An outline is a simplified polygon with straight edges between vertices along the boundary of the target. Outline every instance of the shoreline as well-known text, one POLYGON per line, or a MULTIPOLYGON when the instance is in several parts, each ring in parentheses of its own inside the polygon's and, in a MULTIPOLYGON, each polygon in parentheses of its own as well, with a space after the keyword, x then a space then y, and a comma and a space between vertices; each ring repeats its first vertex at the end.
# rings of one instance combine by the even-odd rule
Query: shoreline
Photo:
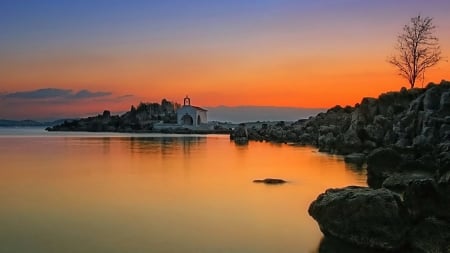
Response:
POLYGON ((244 144, 250 140, 311 145, 328 154, 343 155, 345 162, 366 167, 368 187, 357 187, 351 186, 327 190, 311 203, 308 212, 318 223, 320 229, 326 238, 333 238, 354 248, 371 249, 382 252, 433 252, 446 253, 450 251, 450 82, 443 81, 439 84, 429 84, 426 88, 402 89, 397 92, 389 92, 382 94, 377 98, 363 98, 361 102, 353 107, 335 106, 327 111, 305 120, 300 120, 290 125, 282 124, 257 128, 240 125, 229 137, 237 143, 244 144))

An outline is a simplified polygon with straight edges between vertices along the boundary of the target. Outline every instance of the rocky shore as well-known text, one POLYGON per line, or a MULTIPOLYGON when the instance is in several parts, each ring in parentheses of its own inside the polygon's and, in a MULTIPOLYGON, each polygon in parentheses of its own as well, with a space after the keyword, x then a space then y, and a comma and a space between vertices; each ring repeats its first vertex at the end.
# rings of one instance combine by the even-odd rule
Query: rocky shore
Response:
POLYGON ((191 128, 177 125, 176 111, 181 105, 163 99, 161 103, 141 103, 136 107, 132 106, 129 111, 121 115, 112 115, 110 111, 106 110, 101 114, 96 116, 73 120, 66 120, 59 124, 46 128, 47 131, 68 131, 99 132, 154 133, 189 134, 230 134, 230 129, 217 124, 210 126, 191 128))
POLYGON ((288 142, 316 146, 321 151, 345 156, 345 161, 367 168, 368 187, 357 187, 351 186, 340 189, 329 189, 310 204, 309 213, 319 224, 321 231, 329 238, 360 247, 393 252, 450 252, 450 82, 443 81, 439 84, 429 84, 426 88, 402 89, 398 92, 390 92, 382 94, 377 98, 364 98, 358 105, 345 107, 337 106, 315 116, 289 124, 281 123, 271 126, 263 126, 259 128, 246 128, 243 124, 231 134, 230 138, 242 143, 249 140, 280 142, 288 142))

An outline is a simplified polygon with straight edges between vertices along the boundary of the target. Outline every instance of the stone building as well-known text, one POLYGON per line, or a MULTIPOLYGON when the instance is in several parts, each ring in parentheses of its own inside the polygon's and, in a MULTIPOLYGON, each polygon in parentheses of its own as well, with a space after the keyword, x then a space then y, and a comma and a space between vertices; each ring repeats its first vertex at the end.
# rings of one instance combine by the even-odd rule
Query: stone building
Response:
POLYGON ((203 124, 207 124, 207 110, 203 108, 195 106, 192 106, 191 103, 190 99, 187 95, 184 99, 184 103, 182 107, 177 110, 177 121, 178 125, 188 126, 192 126, 197 127, 203 124))

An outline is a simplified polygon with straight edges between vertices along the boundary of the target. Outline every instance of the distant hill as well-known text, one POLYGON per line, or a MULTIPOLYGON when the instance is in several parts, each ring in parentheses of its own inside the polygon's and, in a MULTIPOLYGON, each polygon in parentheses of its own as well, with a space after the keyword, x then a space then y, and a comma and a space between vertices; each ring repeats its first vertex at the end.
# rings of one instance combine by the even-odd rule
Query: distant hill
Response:
POLYGON ((307 108, 285 107, 259 106, 238 106, 234 107, 224 106, 220 106, 216 107, 208 107, 208 121, 217 121, 239 123, 245 122, 264 121, 295 121, 317 115, 319 113, 327 110, 323 108, 307 108))
POLYGON ((0 119, 0 127, 43 127, 54 126, 62 123, 67 119, 61 119, 53 121, 42 122, 33 120, 16 120, 0 119))

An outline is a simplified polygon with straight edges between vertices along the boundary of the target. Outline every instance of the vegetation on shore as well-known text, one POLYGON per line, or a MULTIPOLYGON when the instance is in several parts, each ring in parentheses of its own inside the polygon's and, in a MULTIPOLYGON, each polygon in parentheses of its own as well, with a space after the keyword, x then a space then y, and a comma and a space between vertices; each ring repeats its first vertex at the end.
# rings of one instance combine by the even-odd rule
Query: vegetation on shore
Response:
POLYGON ((155 123, 164 122, 162 123, 173 124, 177 122, 176 111, 180 106, 179 104, 163 99, 160 104, 158 103, 145 103, 141 102, 137 107, 131 106, 130 111, 127 112, 121 115, 111 115, 111 111, 105 110, 102 115, 74 120, 66 120, 61 124, 51 127, 49 127, 45 130, 52 131, 80 131, 101 132, 105 131, 110 132, 127 132, 152 131, 155 123))

